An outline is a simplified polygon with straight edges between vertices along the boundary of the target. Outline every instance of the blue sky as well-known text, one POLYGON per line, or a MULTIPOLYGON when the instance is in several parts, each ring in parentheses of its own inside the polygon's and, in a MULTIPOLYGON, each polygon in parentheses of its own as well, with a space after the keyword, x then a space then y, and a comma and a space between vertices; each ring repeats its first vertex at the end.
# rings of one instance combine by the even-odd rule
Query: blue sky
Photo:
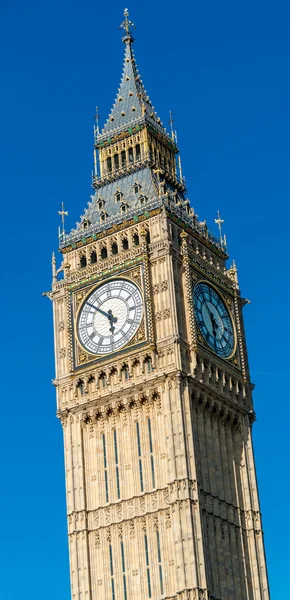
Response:
MULTIPOLYGON (((0 557, 2 596, 7 600, 23 597, 32 600, 70 599, 66 532, 62 437, 61 428, 55 417, 54 368, 51 305, 41 295, 51 284, 51 251, 57 248, 58 214, 62 200, 69 211, 68 227, 73 227, 89 200, 91 182, 94 110, 98 103, 102 122, 107 118, 121 75, 123 48, 118 29, 124 7, 120 2, 100 3, 62 0, 46 2, 0 0, 1 121, 0 150, 1 165, 2 273, 1 313, 2 317, 2 426, 0 446, 2 461, 0 507, 2 516, 0 557)), ((277 600, 289 585, 289 450, 289 282, 288 278, 290 121, 289 46, 290 7, 286 2, 251 1, 192 3, 161 0, 153 5, 129 3, 130 16, 137 25, 135 51, 142 78, 162 121, 167 124, 169 109, 173 110, 189 197, 198 214, 213 228, 217 208, 223 215, 231 258, 237 259, 242 294, 252 301, 244 310, 257 420, 253 428, 272 600, 277 600)))

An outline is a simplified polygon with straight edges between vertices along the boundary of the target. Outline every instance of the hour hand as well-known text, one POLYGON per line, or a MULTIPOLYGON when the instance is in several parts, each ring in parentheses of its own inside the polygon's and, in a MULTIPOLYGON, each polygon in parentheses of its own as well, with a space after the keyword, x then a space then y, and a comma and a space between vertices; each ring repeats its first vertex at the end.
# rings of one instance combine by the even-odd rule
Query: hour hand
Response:
POLYGON ((115 329, 114 325, 112 324, 117 322, 117 317, 114 317, 111 309, 109 309, 108 312, 108 316, 110 323, 110 330, 112 334, 114 333, 115 329))
POLYGON ((112 323, 116 323, 118 319, 116 318, 118 317, 114 317, 111 309, 109 309, 108 312, 108 317, 109 319, 112 323))
POLYGON ((215 335, 218 328, 218 325, 216 321, 212 312, 210 311, 209 310, 210 314, 210 317, 213 330, 214 335, 215 335))

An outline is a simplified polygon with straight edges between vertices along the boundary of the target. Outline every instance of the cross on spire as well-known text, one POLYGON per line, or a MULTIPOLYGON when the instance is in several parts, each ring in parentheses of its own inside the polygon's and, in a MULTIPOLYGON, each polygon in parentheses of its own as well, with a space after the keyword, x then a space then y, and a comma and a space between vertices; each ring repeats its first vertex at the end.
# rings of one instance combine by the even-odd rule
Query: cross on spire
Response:
POLYGON ((218 226, 220 238, 220 242, 222 246, 226 246, 226 235, 222 236, 222 225, 224 222, 223 218, 222 220, 221 217, 219 209, 217 212, 217 216, 218 218, 214 220, 215 222, 218 226))
POLYGON ((129 20, 129 12, 127 8, 125 8, 124 13, 125 20, 122 22, 119 28, 124 30, 126 35, 122 38, 125 43, 129 43, 134 41, 134 39, 132 36, 131 28, 136 28, 133 22, 129 20))

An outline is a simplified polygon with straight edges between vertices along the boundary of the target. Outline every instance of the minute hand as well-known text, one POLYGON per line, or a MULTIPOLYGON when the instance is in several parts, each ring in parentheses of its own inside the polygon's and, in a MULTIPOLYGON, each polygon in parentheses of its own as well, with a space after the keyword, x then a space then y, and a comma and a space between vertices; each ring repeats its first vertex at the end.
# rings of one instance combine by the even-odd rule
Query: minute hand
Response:
POLYGON ((106 312, 92 304, 88 302, 86 302, 87 305, 94 309, 101 314, 108 318, 110 322, 112 319, 112 315, 107 312, 106 312))

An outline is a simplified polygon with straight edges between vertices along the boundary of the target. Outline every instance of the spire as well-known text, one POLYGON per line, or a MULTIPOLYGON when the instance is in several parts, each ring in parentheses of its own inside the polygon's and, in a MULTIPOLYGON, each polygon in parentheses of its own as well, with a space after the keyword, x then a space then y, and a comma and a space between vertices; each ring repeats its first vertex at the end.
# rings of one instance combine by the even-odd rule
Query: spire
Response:
POLYGON ((138 69, 132 47, 134 40, 131 30, 134 25, 128 18, 129 14, 126 8, 124 12, 125 19, 120 27, 126 32, 122 40, 125 45, 125 50, 124 63, 120 86, 110 114, 100 134, 96 133, 96 142, 102 142, 108 135, 118 130, 126 129, 138 122, 149 119, 155 126, 162 128, 162 133, 170 137, 163 126, 160 119, 157 115, 142 82, 138 69))

